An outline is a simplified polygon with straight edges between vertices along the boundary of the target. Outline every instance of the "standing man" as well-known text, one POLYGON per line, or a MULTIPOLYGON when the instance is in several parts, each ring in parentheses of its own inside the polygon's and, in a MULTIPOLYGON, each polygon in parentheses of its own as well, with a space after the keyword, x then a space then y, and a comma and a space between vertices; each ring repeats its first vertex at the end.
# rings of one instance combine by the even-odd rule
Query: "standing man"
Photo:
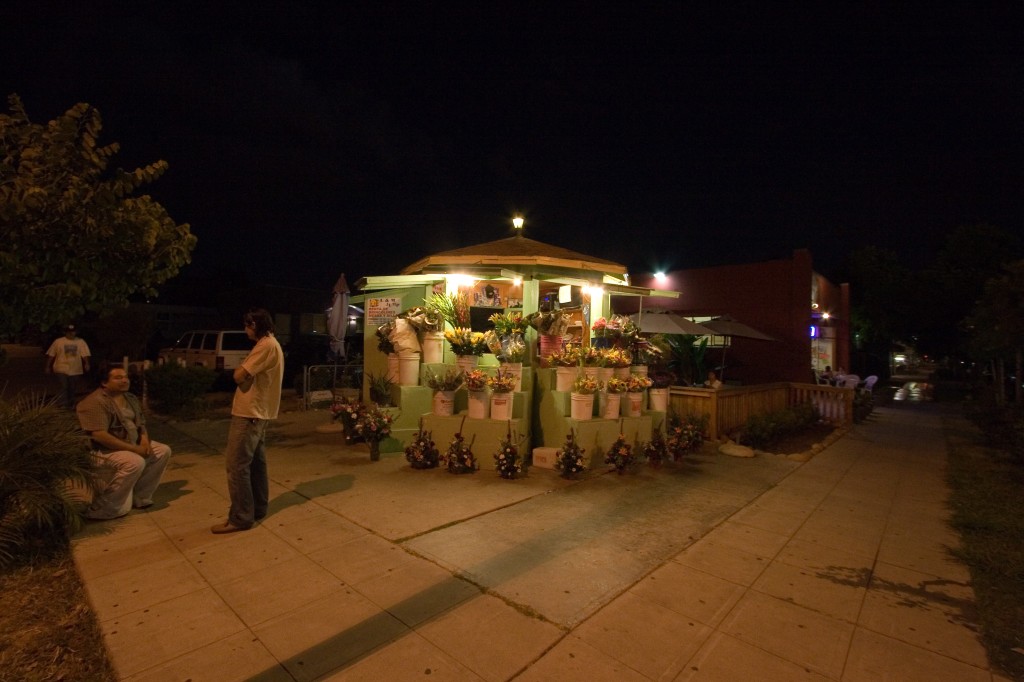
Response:
POLYGON ((65 328, 63 337, 56 339, 48 349, 45 373, 55 373, 61 384, 61 399, 64 407, 69 410, 73 409, 77 392, 78 379, 85 373, 89 371, 89 361, 91 354, 88 346, 85 341, 77 337, 77 331, 75 325, 69 323, 65 328))
POLYGON ((233 378, 237 386, 231 409, 232 415, 226 450, 226 470, 231 504, 227 521, 210 528, 214 535, 248 530, 253 524, 266 516, 269 502, 269 488, 265 448, 265 434, 268 422, 277 418, 280 404, 284 359, 281 347, 274 335, 274 325, 270 315, 265 309, 251 309, 243 319, 248 337, 257 343, 239 367, 234 370, 233 378))
POLYGON ((146 427, 146 421, 138 398, 129 391, 130 383, 127 372, 119 367, 109 367, 100 363, 100 387, 83 399, 77 406, 77 415, 81 428, 89 434, 105 487, 97 492, 85 516, 92 519, 111 519, 126 515, 133 508, 141 509, 153 505, 152 498, 171 455, 171 447, 150 439, 146 427))

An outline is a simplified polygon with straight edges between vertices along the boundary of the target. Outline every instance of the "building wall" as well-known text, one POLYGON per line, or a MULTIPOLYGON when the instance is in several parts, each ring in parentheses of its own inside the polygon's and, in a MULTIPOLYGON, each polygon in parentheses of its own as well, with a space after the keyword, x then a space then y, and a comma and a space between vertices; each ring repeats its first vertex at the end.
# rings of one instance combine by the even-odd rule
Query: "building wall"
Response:
MULTIPOLYGON (((725 380, 738 380, 745 384, 784 380, 805 382, 813 380, 811 368, 812 283, 817 282, 816 291, 818 297, 825 296, 837 330, 836 354, 848 367, 848 291, 832 284, 813 271, 812 257, 808 249, 795 250, 791 259, 678 271, 669 273, 665 281, 657 282, 651 277, 633 277, 633 284, 637 286, 680 291, 680 298, 644 298, 642 304, 645 310, 671 310, 685 316, 713 316, 728 315, 778 340, 766 341, 734 337, 725 354, 725 380)), ((617 297, 612 302, 616 312, 635 312, 638 306, 637 298, 617 297)), ((711 348, 705 364, 710 367, 718 365, 724 355, 721 348, 711 348)))

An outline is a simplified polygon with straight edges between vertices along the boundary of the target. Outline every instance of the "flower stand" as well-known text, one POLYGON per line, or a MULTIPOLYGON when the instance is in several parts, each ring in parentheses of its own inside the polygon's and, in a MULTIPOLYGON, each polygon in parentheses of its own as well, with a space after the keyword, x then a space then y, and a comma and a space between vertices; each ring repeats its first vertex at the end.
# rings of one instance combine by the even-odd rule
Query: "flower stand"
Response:
POLYGON ((480 391, 468 391, 468 417, 471 419, 488 419, 490 412, 490 401, 486 390, 480 391))

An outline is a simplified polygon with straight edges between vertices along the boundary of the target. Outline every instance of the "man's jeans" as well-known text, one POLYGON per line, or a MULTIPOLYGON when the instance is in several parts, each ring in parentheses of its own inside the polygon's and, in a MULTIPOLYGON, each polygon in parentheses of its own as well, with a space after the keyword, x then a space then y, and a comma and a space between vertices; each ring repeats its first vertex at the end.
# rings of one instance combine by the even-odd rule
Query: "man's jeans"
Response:
POLYGON ((54 374, 58 379, 60 383, 60 398, 62 406, 69 410, 74 410, 77 393, 77 386, 80 375, 70 375, 58 372, 54 374))
POLYGON ((261 419, 232 416, 229 431, 226 452, 226 467, 229 493, 231 502, 228 521, 231 525, 241 528, 248 528, 267 514, 269 491, 265 450, 265 432, 268 421, 261 419))

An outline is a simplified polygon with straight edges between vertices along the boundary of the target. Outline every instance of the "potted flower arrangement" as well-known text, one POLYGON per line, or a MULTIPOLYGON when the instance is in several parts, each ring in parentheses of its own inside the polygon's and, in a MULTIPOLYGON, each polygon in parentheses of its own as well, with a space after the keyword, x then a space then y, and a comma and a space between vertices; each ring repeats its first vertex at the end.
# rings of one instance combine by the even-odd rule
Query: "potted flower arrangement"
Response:
POLYGON ((651 385, 651 381, 648 377, 637 374, 633 374, 626 380, 627 400, 622 404, 623 416, 638 417, 642 415, 643 401, 643 392, 647 390, 651 385))
POLYGON ((405 450, 405 456, 412 469, 427 469, 437 467, 439 462, 439 452, 431 436, 431 432, 424 430, 421 419, 419 430, 405 450))
POLYGON ((526 318, 529 325, 537 331, 539 336, 538 344, 541 361, 541 366, 546 366, 546 358, 556 351, 560 350, 562 339, 568 329, 571 320, 569 316, 561 311, 542 310, 531 314, 526 318))
POLYGON ((626 442, 624 434, 620 433, 619 437, 613 443, 609 448, 604 459, 605 463, 611 464, 620 475, 623 474, 626 469, 631 468, 636 464, 636 458, 633 452, 632 445, 626 442))
POLYGON ((356 432, 355 426, 361 413, 367 407, 357 400, 343 400, 334 402, 331 406, 332 418, 333 419, 342 423, 346 444, 352 444, 363 440, 356 432))
POLYGON ((604 385, 603 405, 601 412, 603 418, 610 419, 614 419, 619 417, 621 408, 621 395, 627 390, 627 381, 616 377, 611 377, 604 385))
POLYGON ((515 389, 517 377, 509 372, 499 369, 496 373, 488 378, 488 385, 492 392, 491 399, 491 418, 506 420, 511 418, 512 406, 512 398, 511 394, 515 389))
POLYGON ((667 412, 669 388, 675 380, 674 374, 661 368, 649 374, 649 378, 651 381, 651 386, 648 392, 649 398, 649 407, 652 411, 667 412))
POLYGON ((445 324, 445 319, 437 308, 430 305, 428 300, 423 307, 417 306, 412 308, 402 314, 416 330, 421 347, 423 364, 437 364, 443 362, 443 332, 445 324))
POLYGON ((458 293, 446 294, 435 293, 429 298, 425 300, 425 305, 435 316, 439 317, 449 326, 453 328, 468 328, 470 324, 470 312, 469 297, 465 292, 459 291, 458 293))
POLYGON ((528 328, 529 324, 521 312, 508 312, 502 313, 496 312, 488 318, 494 328, 495 333, 500 337, 505 337, 514 335, 518 335, 522 336, 528 328))
POLYGON ((451 416, 454 408, 454 392, 464 383, 464 374, 458 367, 448 367, 444 375, 439 376, 431 370, 427 370, 427 385, 435 391, 433 406, 434 414, 440 416, 451 416))
POLYGON ((457 362, 465 371, 475 367, 479 357, 488 351, 485 336, 482 332, 475 332, 467 327, 459 327, 445 331, 445 338, 449 343, 454 354, 459 356, 457 362))
POLYGON ((704 440, 703 435, 707 419, 706 415, 699 416, 692 414, 688 414, 681 418, 672 416, 669 423, 668 436, 666 440, 666 447, 668 454, 672 456, 673 461, 679 461, 687 453, 700 447, 704 440))
POLYGON ((568 344, 564 349, 554 352, 545 359, 545 365, 556 368, 556 383, 555 390, 564 391, 571 390, 573 380, 576 374, 576 369, 581 364, 582 353, 581 346, 574 344, 568 344))
POLYGON ((379 326, 375 333, 377 340, 377 347, 380 352, 386 355, 387 359, 387 378, 396 384, 399 380, 399 357, 395 345, 391 339, 391 335, 395 329, 395 321, 392 320, 379 326))
POLYGON ((605 350, 605 358, 606 366, 613 367, 613 374, 620 378, 628 378, 630 373, 629 368, 632 362, 632 358, 628 349, 616 347, 613 347, 605 350))
POLYGON ((490 411, 489 399, 486 392, 489 378, 487 373, 479 369, 474 369, 465 373, 465 383, 468 393, 468 416, 473 419, 483 419, 488 418, 490 411))
POLYGON ((478 469, 478 464, 471 450, 472 442, 467 445, 460 425, 460 431, 455 434, 442 460, 449 472, 457 474, 472 473, 478 469))
POLYGON ((666 441, 660 429, 655 429, 651 441, 644 443, 640 448, 642 456, 646 458, 648 463, 653 467, 658 469, 666 457, 668 452, 666 441))
POLYGON ((518 474, 522 472, 522 466, 515 441, 513 437, 510 425, 505 439, 500 442, 497 452, 494 455, 495 467, 502 479, 514 479, 518 474))
POLYGON ((574 430, 570 430, 562 449, 557 452, 555 460, 555 468, 560 471, 562 476, 570 479, 586 470, 586 466, 584 458, 585 449, 581 447, 575 439, 574 430))
POLYGON ((376 461, 380 459, 380 442, 391 434, 392 416, 387 412, 375 406, 360 413, 355 425, 355 430, 369 445, 371 461, 376 461))
POLYGON ((580 372, 573 383, 571 397, 571 418, 579 420, 589 420, 593 413, 594 394, 599 390, 600 385, 597 379, 580 372))

